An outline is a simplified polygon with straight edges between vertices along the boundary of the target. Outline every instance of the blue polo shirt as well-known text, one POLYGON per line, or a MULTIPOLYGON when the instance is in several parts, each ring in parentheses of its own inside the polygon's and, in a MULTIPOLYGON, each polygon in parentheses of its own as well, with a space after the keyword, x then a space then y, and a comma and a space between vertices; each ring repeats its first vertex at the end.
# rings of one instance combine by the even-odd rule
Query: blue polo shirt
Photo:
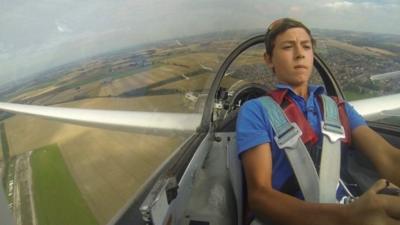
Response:
MULTIPOLYGON (((293 175, 293 171, 287 158, 283 150, 278 148, 274 140, 275 133, 269 121, 269 117, 268 113, 262 105, 260 99, 253 99, 246 102, 241 108, 238 115, 236 127, 237 143, 238 155, 258 145, 265 143, 269 143, 271 147, 272 157, 272 187, 277 190, 280 190, 288 178, 289 178, 293 175)), ((319 139, 318 143, 321 144, 322 138, 320 123, 323 117, 317 98, 318 95, 325 94, 325 90, 323 86, 309 85, 308 96, 309 96, 307 100, 295 93, 290 86, 282 84, 278 84, 277 89, 288 89, 288 93, 289 95, 299 107, 315 132, 318 135, 319 139)), ((366 125, 365 119, 355 111, 353 107, 346 102, 345 107, 351 130, 353 130, 359 126, 366 125)), ((301 195, 296 197, 302 198, 301 195)))

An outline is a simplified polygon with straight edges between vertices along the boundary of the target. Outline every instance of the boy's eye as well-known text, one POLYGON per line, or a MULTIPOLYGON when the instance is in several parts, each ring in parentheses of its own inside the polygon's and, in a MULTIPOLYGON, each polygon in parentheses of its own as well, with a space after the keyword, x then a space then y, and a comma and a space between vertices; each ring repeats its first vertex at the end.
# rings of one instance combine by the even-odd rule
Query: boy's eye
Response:
POLYGON ((291 45, 287 45, 283 46, 283 49, 288 49, 292 47, 291 45))
POLYGON ((306 49, 310 49, 312 47, 309 45, 304 45, 303 47, 306 49))

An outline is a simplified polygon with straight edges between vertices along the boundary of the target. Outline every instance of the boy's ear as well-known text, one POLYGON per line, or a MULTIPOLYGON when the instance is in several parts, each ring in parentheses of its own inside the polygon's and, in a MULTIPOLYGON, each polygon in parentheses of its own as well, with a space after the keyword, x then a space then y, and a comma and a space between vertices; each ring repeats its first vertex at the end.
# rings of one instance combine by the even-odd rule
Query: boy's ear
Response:
POLYGON ((273 66, 271 57, 265 52, 264 55, 264 60, 268 67, 272 70, 273 70, 273 67, 275 66, 273 66))

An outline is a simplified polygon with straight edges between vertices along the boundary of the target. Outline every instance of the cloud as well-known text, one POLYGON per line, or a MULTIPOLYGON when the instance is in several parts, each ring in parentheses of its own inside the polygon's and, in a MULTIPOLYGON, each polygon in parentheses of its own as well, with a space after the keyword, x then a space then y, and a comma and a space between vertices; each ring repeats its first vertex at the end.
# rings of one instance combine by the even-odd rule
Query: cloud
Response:
POLYGON ((61 23, 57 21, 56 20, 55 24, 57 28, 58 31, 62 33, 68 33, 73 31, 65 24, 61 23))
POLYGON ((345 9, 347 9, 353 6, 354 4, 354 3, 347 1, 335 1, 337 2, 333 2, 327 3, 326 2, 325 7, 332 8, 336 10, 345 9))
POLYGON ((300 6, 294 5, 296 6, 291 6, 289 9, 289 10, 291 14, 295 14, 302 13, 304 11, 302 7, 300 6))
POLYGON ((30 73, 86 56, 134 45, 165 39, 174 39, 185 36, 217 31, 240 29, 262 29, 275 19, 285 17, 292 17, 302 21, 311 28, 323 28, 386 33, 400 33, 400 28, 397 24, 400 19, 400 8, 398 0, 288 0, 198 0, 194 1, 186 0, 137 0, 133 1, 119 0, 87 0, 83 1, 73 0, 43 1, 6 0, 0 11, 0 27, 1 31, 0 40, 0 81, 12 72, 19 74, 30 73), (22 71, 18 65, 25 64, 31 64, 26 71, 22 71))
POLYGON ((382 10, 394 8, 398 8, 400 6, 398 1, 384 0, 368 0, 370 1, 362 0, 350 0, 346 1, 329 1, 325 3, 323 3, 323 7, 330 9, 339 10, 345 9, 364 10, 382 10))

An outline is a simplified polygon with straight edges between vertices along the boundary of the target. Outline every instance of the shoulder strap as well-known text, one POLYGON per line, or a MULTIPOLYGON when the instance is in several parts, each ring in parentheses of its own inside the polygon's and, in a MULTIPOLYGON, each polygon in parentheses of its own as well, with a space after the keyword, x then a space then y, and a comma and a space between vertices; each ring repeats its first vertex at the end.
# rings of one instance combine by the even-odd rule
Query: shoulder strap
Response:
POLYGON ((323 104, 324 117, 324 121, 321 122, 321 131, 323 135, 323 139, 321 159, 319 175, 320 175, 319 190, 320 188, 320 202, 323 203, 336 202, 336 190, 339 183, 340 176, 341 154, 341 140, 345 138, 345 134, 344 129, 340 121, 338 108, 334 100, 330 97, 325 95, 321 95, 321 99, 323 104))
POLYGON ((301 190, 304 196, 307 201, 328 203, 336 202, 336 189, 339 182, 340 174, 340 160, 341 156, 340 141, 345 138, 345 133, 340 121, 338 108, 335 101, 331 98, 325 95, 321 95, 321 100, 323 105, 324 119, 321 123, 321 129, 323 136, 323 142, 321 158, 320 173, 318 176, 315 166, 305 146, 300 137, 302 133, 296 123, 290 123, 284 112, 281 108, 271 97, 267 96, 260 98, 262 104, 269 114, 269 120, 276 135, 274 139, 279 148, 284 150, 293 169, 301 190))
POLYGON ((315 202, 319 202, 319 180, 318 175, 312 160, 305 146, 300 137, 302 133, 296 123, 290 123, 280 106, 269 96, 260 97, 260 100, 263 106, 268 112, 269 116, 269 120, 276 135, 274 139, 279 148, 284 150, 292 167, 299 184, 301 190, 306 201, 315 202))

